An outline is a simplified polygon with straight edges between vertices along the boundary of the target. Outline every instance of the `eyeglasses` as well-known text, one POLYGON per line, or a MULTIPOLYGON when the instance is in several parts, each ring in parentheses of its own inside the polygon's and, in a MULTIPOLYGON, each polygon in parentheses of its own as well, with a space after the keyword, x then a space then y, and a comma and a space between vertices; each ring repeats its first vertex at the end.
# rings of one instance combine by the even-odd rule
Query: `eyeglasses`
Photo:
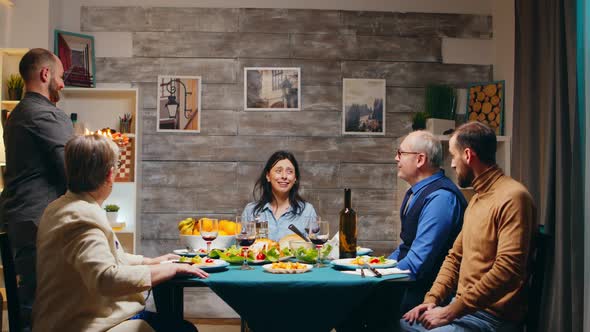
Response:
POLYGON ((422 152, 403 151, 399 149, 398 148, 396 154, 398 158, 401 158, 402 154, 422 154, 422 152))

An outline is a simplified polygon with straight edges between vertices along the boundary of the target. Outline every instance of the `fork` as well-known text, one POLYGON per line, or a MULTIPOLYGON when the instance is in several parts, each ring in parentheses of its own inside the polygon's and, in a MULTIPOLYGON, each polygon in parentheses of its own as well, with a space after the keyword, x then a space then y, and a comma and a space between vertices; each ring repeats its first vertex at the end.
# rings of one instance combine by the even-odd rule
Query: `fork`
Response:
POLYGON ((363 278, 365 278, 364 268, 362 267, 360 269, 362 279, 363 278))

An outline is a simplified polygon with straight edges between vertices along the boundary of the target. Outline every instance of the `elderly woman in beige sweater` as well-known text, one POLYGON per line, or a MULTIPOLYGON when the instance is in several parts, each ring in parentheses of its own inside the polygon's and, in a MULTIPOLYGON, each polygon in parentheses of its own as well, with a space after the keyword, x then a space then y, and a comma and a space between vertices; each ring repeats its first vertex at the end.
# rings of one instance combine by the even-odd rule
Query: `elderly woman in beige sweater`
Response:
POLYGON ((42 216, 38 230, 37 243, 38 252, 37 265, 38 284, 36 298, 33 308, 33 331, 196 331, 195 326, 183 321, 166 321, 155 313, 145 312, 145 296, 143 292, 160 283, 180 274, 206 278, 208 274, 197 268, 183 264, 159 264, 163 261, 171 259, 174 255, 166 255, 153 259, 125 253, 111 227, 101 206, 111 193, 118 162, 118 148, 111 140, 99 135, 76 136, 68 142, 65 148, 65 159, 68 188, 67 193, 49 205, 42 216))

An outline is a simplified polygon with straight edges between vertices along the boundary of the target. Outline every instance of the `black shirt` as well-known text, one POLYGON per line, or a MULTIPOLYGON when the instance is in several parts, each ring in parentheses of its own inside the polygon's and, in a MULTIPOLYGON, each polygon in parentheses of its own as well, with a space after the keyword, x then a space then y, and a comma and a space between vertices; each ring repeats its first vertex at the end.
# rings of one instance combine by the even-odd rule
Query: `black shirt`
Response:
POLYGON ((6 171, 4 179, 5 186, 0 197, 0 220, 5 227, 7 223, 31 221, 38 225, 41 215, 49 203, 65 193, 66 187, 64 152, 65 144, 73 135, 73 129, 72 122, 64 112, 56 107, 49 99, 39 93, 27 92, 22 100, 10 114, 4 129, 4 139, 6 155, 6 171))

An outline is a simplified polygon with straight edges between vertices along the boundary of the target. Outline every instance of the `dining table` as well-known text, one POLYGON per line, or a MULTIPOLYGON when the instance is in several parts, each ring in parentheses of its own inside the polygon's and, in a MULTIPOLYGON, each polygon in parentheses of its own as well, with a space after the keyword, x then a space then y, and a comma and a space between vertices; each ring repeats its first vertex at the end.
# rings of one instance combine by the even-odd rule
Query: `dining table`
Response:
POLYGON ((254 332, 277 331, 329 331, 335 327, 338 331, 375 330, 375 325, 390 324, 392 320, 399 319, 399 305, 404 288, 414 282, 407 274, 395 274, 385 275, 380 278, 345 273, 332 267, 314 268, 305 273, 289 274, 275 274, 265 271, 262 266, 253 266, 253 270, 243 271, 240 267, 231 265, 215 272, 210 272, 208 278, 204 279, 182 276, 178 276, 153 288, 154 300, 158 313, 173 319, 183 319, 184 289, 188 287, 208 287, 240 315, 242 322, 247 322, 248 328, 254 332))

